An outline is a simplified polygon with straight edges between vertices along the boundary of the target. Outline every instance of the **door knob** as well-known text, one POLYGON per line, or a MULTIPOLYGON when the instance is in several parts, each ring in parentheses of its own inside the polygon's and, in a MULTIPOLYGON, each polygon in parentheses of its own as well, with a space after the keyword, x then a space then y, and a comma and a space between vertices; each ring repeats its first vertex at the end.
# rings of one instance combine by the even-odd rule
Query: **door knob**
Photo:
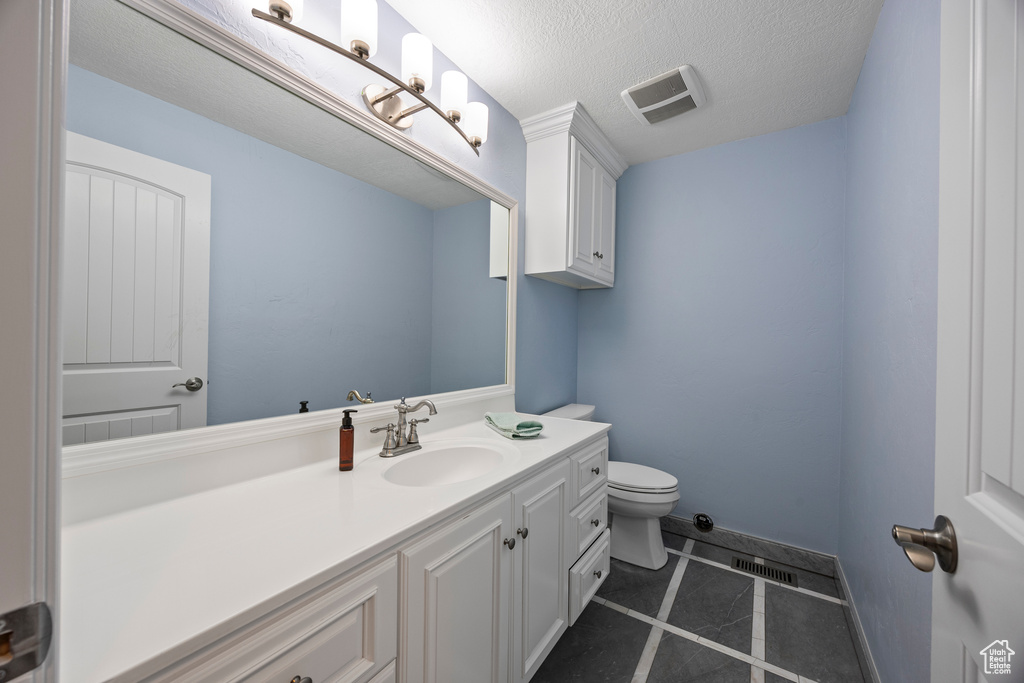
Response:
POLYGON ((945 516, 939 515, 935 518, 934 529, 915 529, 897 525, 892 527, 892 535, 895 542, 902 547, 907 557, 916 568, 925 572, 932 572, 937 557, 940 569, 948 573, 954 573, 957 566, 958 553, 955 532, 951 523, 945 516))
POLYGON ((204 385, 203 379, 196 377, 190 377, 185 382, 172 385, 172 388, 183 386, 190 392, 195 392, 200 390, 204 385))

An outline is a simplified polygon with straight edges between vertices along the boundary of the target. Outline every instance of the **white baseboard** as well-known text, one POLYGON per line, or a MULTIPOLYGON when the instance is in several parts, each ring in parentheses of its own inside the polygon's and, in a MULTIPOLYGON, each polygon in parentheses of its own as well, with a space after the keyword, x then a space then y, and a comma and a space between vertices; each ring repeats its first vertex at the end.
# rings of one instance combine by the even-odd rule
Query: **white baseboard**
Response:
POLYGON ((836 561, 836 575, 840 581, 845 598, 848 604, 857 638, 859 642, 864 660, 861 664, 866 664, 872 683, 880 683, 880 679, 857 609, 840 561, 837 556, 836 561))

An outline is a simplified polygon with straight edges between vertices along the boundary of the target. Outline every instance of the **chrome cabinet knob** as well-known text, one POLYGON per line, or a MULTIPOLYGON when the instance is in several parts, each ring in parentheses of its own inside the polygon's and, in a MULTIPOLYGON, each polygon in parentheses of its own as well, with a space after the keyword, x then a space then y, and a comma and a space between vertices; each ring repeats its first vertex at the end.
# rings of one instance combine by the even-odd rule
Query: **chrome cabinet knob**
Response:
POLYGON ((527 539, 529 532, 528 528, 519 528, 521 529, 517 529, 517 534, 522 536, 523 540, 527 539))
POLYGON ((504 541, 504 545, 505 545, 511 550, 513 550, 516 544, 516 542, 515 538, 510 538, 512 539, 505 539, 504 541))
POLYGON ((954 573, 957 566, 958 554, 956 536, 951 522, 945 516, 939 515, 935 518, 934 529, 915 529, 897 525, 892 527, 892 537, 897 544, 902 547, 907 557, 916 568, 924 572, 931 572, 934 568, 937 559, 941 569, 948 573, 954 573))
POLYGON ((602 254, 597 251, 595 251, 592 255, 599 259, 603 259, 603 254, 602 254))
POLYGON ((595 467, 591 469, 591 470, 593 474, 598 475, 600 474, 600 467, 595 467))
POLYGON ((602 577, 602 572, 601 570, 597 570, 593 572, 593 575, 599 579, 602 577))
POLYGON ((596 519, 591 520, 591 524, 595 526, 596 527, 600 526, 600 519, 598 518, 594 518, 596 519))
POLYGON ((201 378, 195 377, 190 377, 185 382, 172 385, 172 388, 185 387, 188 391, 193 392, 199 391, 204 386, 204 382, 201 378))
POLYGON ((290 683, 312 683, 312 679, 309 677, 296 676, 291 679, 290 683))

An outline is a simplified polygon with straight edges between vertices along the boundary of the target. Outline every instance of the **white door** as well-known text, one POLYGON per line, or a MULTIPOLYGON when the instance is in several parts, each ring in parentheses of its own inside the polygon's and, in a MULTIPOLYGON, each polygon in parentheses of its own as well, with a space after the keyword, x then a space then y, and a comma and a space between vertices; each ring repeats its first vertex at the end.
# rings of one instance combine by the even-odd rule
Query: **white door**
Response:
MULTIPOLYGON (((54 617, 58 616, 57 576, 59 571, 57 550, 60 520, 57 504, 60 474, 58 422, 59 418, 58 311, 57 281, 60 225, 61 145, 64 4, 50 0, 0 0, 0 138, 0 374, 5 384, 0 396, 0 593, 0 616, 32 604, 46 603, 54 617)), ((33 656, 19 657, 21 646, 38 635, 1 616, 0 679, 22 683, 56 682, 56 632, 42 667, 23 677, 21 673, 36 665, 33 656)))
POLYGON ((598 197, 595 221, 595 232, 599 234, 599 238, 594 238, 597 245, 596 275, 602 280, 610 284, 614 282, 615 214, 616 180, 609 174, 598 166, 599 173, 598 184, 599 197, 598 197))
POLYGON ((569 225, 569 245, 572 256, 568 268, 588 276, 594 276, 597 247, 595 240, 595 225, 600 173, 600 166, 594 157, 574 137, 570 135, 570 166, 571 187, 569 225))
POLYGON ((511 497, 506 495, 401 552, 399 556, 400 594, 405 596, 405 607, 401 618, 399 638, 399 679, 406 683, 508 683, 508 632, 513 556, 516 537, 512 528, 511 497))
POLYGON ((63 361, 64 365, 63 444, 70 445, 196 427, 206 425, 207 391, 195 381, 179 387, 192 377, 205 382, 207 371, 209 247, 211 178, 205 174, 70 132, 67 136, 63 290, 63 361))
POLYGON ((933 585, 932 676, 936 681, 1024 681, 1024 229, 1024 87, 1024 0, 944 0, 942 4, 939 292, 936 466, 936 513, 948 517, 955 529, 959 556, 954 574, 936 572, 933 585))
POLYGON ((514 573, 512 656, 514 682, 521 683, 531 678, 568 626, 568 567, 566 563, 568 494, 570 462, 566 459, 513 490, 512 495, 516 540, 514 573))

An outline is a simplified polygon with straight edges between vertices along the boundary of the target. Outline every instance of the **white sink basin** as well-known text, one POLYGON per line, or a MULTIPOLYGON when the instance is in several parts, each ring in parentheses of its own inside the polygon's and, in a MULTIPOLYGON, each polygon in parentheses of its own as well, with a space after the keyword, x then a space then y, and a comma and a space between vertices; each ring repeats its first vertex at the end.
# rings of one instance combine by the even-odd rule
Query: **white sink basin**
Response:
POLYGON ((487 443, 450 441, 435 444, 409 455, 397 456, 399 461, 389 467, 382 475, 386 480, 397 485, 419 487, 442 486, 471 480, 485 475, 517 457, 519 452, 514 449, 487 443))

